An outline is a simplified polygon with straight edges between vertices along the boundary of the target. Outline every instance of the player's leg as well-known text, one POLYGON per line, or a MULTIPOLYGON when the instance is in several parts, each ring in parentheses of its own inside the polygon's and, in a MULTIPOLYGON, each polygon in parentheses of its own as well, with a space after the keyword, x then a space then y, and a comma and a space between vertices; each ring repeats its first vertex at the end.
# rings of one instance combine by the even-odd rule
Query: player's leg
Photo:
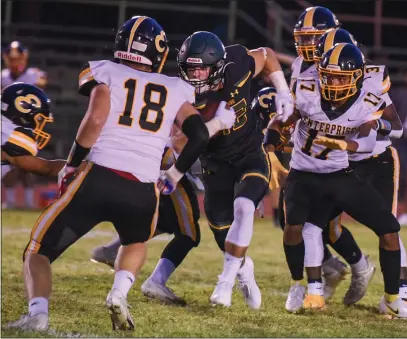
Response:
POLYGON ((106 299, 106 306, 109 311, 114 329, 121 329, 134 328, 134 323, 127 302, 127 295, 144 263, 146 256, 146 242, 154 235, 158 217, 159 191, 154 183, 144 183, 126 178, 112 172, 108 181, 111 199, 108 205, 104 212, 106 216, 106 220, 111 221, 119 235, 121 244, 115 263, 115 273, 113 285, 106 299))
POLYGON ((48 326, 48 301, 51 291, 51 263, 63 253, 66 249, 103 219, 98 213, 99 209, 94 206, 96 198, 92 184, 95 174, 92 170, 93 165, 89 164, 84 171, 77 175, 64 194, 44 211, 37 221, 32 230, 30 240, 23 254, 24 268, 24 278, 29 310, 29 314, 8 326, 27 330, 45 330, 48 326))
POLYGON ((233 206, 233 221, 225 240, 224 268, 222 273, 219 277, 218 283, 211 297, 212 303, 230 306, 232 290, 236 277, 239 277, 239 285, 244 295, 247 304, 252 308, 259 308, 261 304, 261 295, 254 278, 254 269, 252 260, 249 257, 245 262, 245 253, 250 243, 253 232, 254 215, 256 207, 268 191, 271 173, 270 162, 268 155, 262 147, 234 164, 236 173, 239 173, 239 180, 235 187, 235 192, 233 206))
POLYGON ((305 246, 302 234, 303 227, 307 219, 311 207, 310 194, 310 185, 308 182, 308 176, 304 173, 291 169, 286 181, 283 193, 280 197, 285 199, 280 199, 280 211, 284 211, 284 218, 282 218, 282 213, 280 213, 280 222, 285 221, 283 243, 286 259, 291 275, 291 285, 285 305, 287 311, 292 312, 296 312, 302 308, 305 295, 304 268, 305 246))
POLYGON ((146 295, 166 302, 179 303, 185 303, 180 297, 176 296, 174 292, 165 285, 172 274, 193 248, 198 246, 200 241, 199 213, 199 206, 196 194, 192 185, 185 176, 178 184, 176 190, 169 196, 161 196, 159 209, 160 213, 157 228, 161 232, 174 234, 174 237, 165 248, 154 270, 148 279, 141 286, 142 292, 146 295))
POLYGON ((400 229, 400 225, 386 204, 384 198, 369 184, 361 180, 354 173, 350 172, 343 176, 338 180, 335 188, 336 194, 335 198, 342 209, 357 221, 372 229, 379 237, 379 255, 382 273, 384 280, 384 290, 385 294, 380 303, 380 311, 389 315, 403 318, 407 317, 407 306, 399 297, 400 264, 401 258, 398 233, 400 229))
MULTIPOLYGON (((393 214, 397 217, 397 211, 399 184, 400 163, 397 150, 393 147, 389 147, 384 153, 380 154, 374 167, 374 176, 372 184, 376 189, 384 198, 388 207, 391 208, 393 214)), ((406 251, 403 243, 401 237, 399 237, 401 256, 400 288, 399 291, 400 297, 407 301, 407 266, 406 251)))

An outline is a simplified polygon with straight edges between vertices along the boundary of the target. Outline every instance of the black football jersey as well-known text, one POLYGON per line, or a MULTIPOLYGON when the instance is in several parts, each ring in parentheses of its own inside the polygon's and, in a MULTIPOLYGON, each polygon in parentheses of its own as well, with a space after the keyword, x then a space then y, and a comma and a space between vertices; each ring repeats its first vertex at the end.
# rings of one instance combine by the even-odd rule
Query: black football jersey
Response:
POLYGON ((216 92, 210 92, 196 96, 196 106, 198 109, 204 107, 207 100, 214 101, 226 101, 230 106, 234 108, 236 115, 236 121, 233 127, 227 130, 223 130, 220 135, 214 136, 210 141, 203 155, 222 161, 231 161, 239 159, 248 153, 257 149, 261 145, 262 137, 261 131, 257 129, 257 116, 250 110, 251 99, 250 92, 251 81, 255 73, 255 62, 249 51, 243 45, 232 45, 226 47, 226 54, 224 80, 223 88, 216 92))

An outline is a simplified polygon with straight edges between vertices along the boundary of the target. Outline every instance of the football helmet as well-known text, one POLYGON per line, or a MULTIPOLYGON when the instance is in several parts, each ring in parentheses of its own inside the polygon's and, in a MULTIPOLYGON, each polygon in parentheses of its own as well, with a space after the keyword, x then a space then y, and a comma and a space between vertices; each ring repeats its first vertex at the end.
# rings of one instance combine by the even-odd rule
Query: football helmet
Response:
POLYGON ((135 16, 125 22, 119 30, 115 39, 114 58, 117 59, 138 63, 151 66, 153 72, 160 73, 166 61, 169 49, 169 44, 165 33, 162 27, 152 18, 145 16, 135 16))
POLYGON ((53 118, 51 110, 51 102, 48 96, 40 89, 32 85, 20 82, 17 82, 6 87, 2 90, 1 99, 1 114, 10 120, 15 124, 27 128, 32 129, 34 134, 38 149, 44 148, 52 136, 48 133, 44 132, 44 128, 47 123, 53 122, 53 118))
POLYGON ((294 29, 295 46, 298 54, 305 62, 313 62, 314 51, 320 37, 329 29, 339 27, 340 24, 335 15, 327 8, 319 6, 307 8, 300 16, 294 29))
POLYGON ((330 49, 337 43, 350 43, 355 45, 359 47, 359 45, 352 35, 347 31, 341 28, 337 28, 335 29, 331 29, 329 30, 321 36, 316 46, 314 53, 314 61, 317 66, 322 58, 322 55, 330 49))
POLYGON ((322 97, 328 101, 340 101, 354 95, 358 92, 362 85, 364 75, 365 59, 363 54, 358 47, 350 43, 338 43, 324 54, 318 67, 318 71, 320 80, 322 97))
POLYGON ((18 75, 22 73, 27 67, 28 59, 28 50, 21 42, 17 41, 13 41, 6 47, 3 53, 3 58, 5 65, 10 71, 13 74, 18 75))
POLYGON ((187 82, 194 86, 198 94, 206 92, 213 89, 223 78, 225 67, 225 63, 226 53, 225 48, 221 40, 214 33, 203 31, 198 31, 189 36, 183 43, 178 53, 177 60, 181 77, 187 82), (188 73, 188 69, 204 68, 209 66, 209 72, 206 79, 195 79, 190 77, 188 73))

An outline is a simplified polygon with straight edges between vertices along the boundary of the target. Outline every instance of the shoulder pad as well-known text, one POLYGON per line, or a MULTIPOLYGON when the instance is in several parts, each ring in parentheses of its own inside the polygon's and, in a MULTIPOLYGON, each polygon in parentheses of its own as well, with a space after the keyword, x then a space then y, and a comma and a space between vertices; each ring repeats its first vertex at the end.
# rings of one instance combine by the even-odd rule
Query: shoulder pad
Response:
POLYGON ((32 130, 21 127, 17 127, 9 136, 5 145, 2 146, 2 150, 4 150, 8 155, 13 156, 33 155, 34 157, 38 153, 37 144, 36 144, 32 130))

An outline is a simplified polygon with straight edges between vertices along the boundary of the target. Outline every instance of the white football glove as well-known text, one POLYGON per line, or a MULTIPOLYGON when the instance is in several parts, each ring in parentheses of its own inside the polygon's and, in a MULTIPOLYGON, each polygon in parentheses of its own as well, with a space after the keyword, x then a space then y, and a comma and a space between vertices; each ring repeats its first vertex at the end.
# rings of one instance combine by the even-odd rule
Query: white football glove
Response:
POLYGON ((276 104, 277 114, 280 121, 281 118, 281 121, 286 122, 287 120, 292 114, 294 110, 294 99, 290 91, 289 90, 285 90, 277 93, 276 100, 276 104))
POLYGON ((235 112, 233 108, 226 108, 226 102, 222 101, 219 105, 214 117, 214 119, 216 119, 220 121, 222 130, 231 128, 235 122, 236 118, 235 112))
POLYGON ((161 194, 166 195, 170 195, 176 188, 177 184, 184 174, 178 171, 175 167, 175 165, 172 165, 168 170, 164 171, 160 171, 160 176, 158 180, 157 181, 157 186, 161 193, 161 194))

